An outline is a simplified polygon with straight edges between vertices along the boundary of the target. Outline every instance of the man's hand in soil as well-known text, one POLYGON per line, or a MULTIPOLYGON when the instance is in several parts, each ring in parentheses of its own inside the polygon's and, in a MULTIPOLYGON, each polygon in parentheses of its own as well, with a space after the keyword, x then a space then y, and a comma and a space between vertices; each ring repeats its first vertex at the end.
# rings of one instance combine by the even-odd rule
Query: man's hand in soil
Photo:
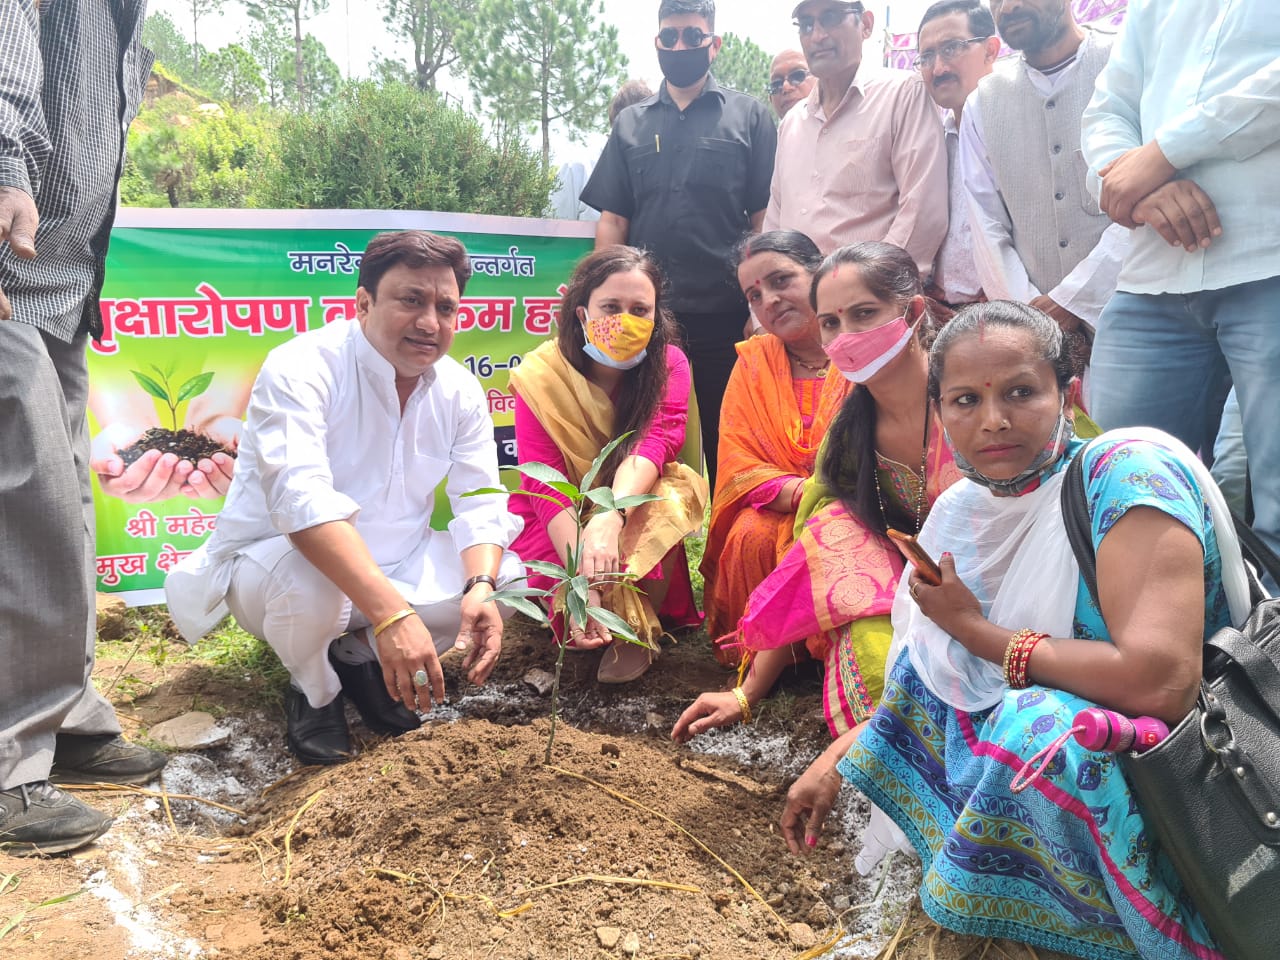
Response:
POLYGON ((190 462, 157 450, 149 450, 127 467, 117 452, 137 439, 143 431, 129 424, 112 424, 94 437, 90 452, 90 470, 97 474, 100 485, 104 493, 130 503, 152 502, 177 497, 195 469, 190 462))
POLYGON ((501 652, 503 629, 503 622, 495 602, 488 601, 494 590, 485 583, 478 583, 462 598, 460 627, 454 650, 467 650, 462 664, 469 681, 478 685, 485 682, 497 663, 501 652))
POLYGON ((442 670, 431 634, 419 616, 415 614, 400 619, 383 630, 376 640, 378 654, 387 690, 392 699, 402 703, 409 709, 431 710, 433 700, 437 704, 444 700, 445 688, 442 670), (419 671, 425 672, 428 683, 417 687, 414 678, 419 671))
MULTIPOLYGON (((0 187, 0 242, 7 242, 15 256, 24 259, 33 259, 36 255, 34 241, 39 219, 39 215, 33 199, 27 192, 17 187, 0 187)), ((12 318, 12 306, 0 286, 0 321, 6 321, 12 318)))

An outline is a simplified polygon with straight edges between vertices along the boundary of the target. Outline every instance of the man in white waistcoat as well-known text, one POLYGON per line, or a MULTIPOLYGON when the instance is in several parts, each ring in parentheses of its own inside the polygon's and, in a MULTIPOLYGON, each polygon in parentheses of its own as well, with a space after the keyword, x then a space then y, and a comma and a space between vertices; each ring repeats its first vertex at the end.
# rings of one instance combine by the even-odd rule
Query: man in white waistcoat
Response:
POLYGON ((967 100, 961 121, 959 151, 963 181, 969 196, 976 264, 987 298, 1025 301, 1048 313, 1068 332, 1085 322, 1092 329, 1113 291, 1128 242, 1127 230, 1110 222, 1086 187, 1087 166, 1080 149, 1081 117, 1109 55, 1111 39, 1076 24, 1068 0, 993 0, 990 7, 1002 40, 1023 55, 999 64, 967 100))

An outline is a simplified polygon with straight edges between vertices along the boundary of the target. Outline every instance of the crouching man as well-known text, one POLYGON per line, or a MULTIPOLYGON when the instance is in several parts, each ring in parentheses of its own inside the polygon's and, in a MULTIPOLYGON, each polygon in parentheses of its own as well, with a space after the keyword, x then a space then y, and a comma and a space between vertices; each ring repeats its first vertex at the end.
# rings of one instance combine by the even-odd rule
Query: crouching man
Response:
POLYGON ((468 254, 457 240, 420 231, 383 233, 371 239, 359 270, 355 320, 336 322, 298 337, 270 351, 252 391, 235 475, 213 536, 168 575, 165 586, 170 613, 186 639, 194 642, 230 611, 242 627, 274 648, 293 679, 286 701, 289 749, 304 763, 336 763, 352 756, 342 693, 352 700, 369 728, 398 735, 420 725, 414 708, 426 709, 445 695, 439 656, 450 649, 464 649, 469 680, 482 684, 499 658, 503 625, 496 603, 486 602, 498 583, 522 575, 517 558, 503 551, 520 530, 500 494, 463 498, 465 492, 498 485, 497 456, 487 406, 479 382, 448 354, 461 295, 470 274, 468 254), (435 489, 444 478, 453 516, 447 534, 429 528, 435 489))

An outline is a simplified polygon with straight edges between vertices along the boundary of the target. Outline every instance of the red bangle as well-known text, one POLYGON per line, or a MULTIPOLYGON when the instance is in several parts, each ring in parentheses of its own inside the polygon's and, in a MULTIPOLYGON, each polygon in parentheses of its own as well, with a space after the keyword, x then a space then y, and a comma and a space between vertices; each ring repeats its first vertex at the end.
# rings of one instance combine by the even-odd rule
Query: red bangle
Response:
POLYGON ((793 491, 791 499, 791 513, 797 512, 800 503, 803 497, 804 480, 800 480, 796 485, 793 491))
POLYGON ((1022 629, 1012 635, 1006 648, 1003 663, 1003 672, 1006 683, 1011 689, 1024 689, 1030 685, 1028 669, 1031 654, 1041 640, 1048 639, 1048 635, 1027 629, 1022 629))

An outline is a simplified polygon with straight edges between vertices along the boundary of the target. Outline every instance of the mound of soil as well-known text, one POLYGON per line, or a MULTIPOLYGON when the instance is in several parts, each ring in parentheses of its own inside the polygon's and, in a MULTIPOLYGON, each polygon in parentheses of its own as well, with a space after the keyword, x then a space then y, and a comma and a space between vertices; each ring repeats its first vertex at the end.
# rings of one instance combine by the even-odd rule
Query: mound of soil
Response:
POLYGON ((117 454, 126 465, 133 463, 146 452, 153 449, 168 453, 173 453, 182 459, 195 463, 216 453, 223 453, 232 457, 236 456, 235 452, 226 448, 206 435, 183 429, 174 431, 167 428, 153 427, 144 432, 134 443, 118 450, 117 454))
MULTIPOLYGON (((719 958, 788 958, 835 932, 831 898, 857 884, 839 844, 802 859, 788 856, 775 828, 784 786, 737 773, 726 763, 676 750, 655 739, 597 736, 559 725, 553 766, 541 765, 548 722, 540 719, 529 726, 503 727, 481 721, 430 725, 395 741, 384 741, 351 764, 292 780, 266 796, 256 840, 281 853, 267 864, 268 884, 256 903, 265 940, 237 956, 276 960, 324 956, 340 960, 494 957, 545 960, 606 955, 719 958)), ((185 912, 243 910, 242 896, 189 903, 185 912)))

